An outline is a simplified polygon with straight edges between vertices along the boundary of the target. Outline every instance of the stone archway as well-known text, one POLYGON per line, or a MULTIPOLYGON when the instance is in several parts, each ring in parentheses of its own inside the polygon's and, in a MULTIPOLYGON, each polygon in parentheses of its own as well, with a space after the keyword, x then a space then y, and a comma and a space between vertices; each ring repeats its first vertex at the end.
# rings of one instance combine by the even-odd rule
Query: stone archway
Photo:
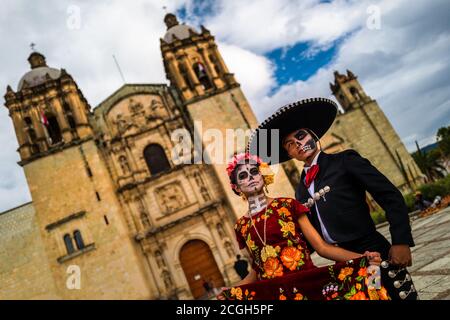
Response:
POLYGON ((195 300, 204 296, 205 296, 206 292, 203 286, 203 280, 210 281, 212 282, 214 287, 219 288, 224 286, 224 279, 219 269, 209 246, 203 240, 191 240, 184 244, 180 251, 179 256, 181 265, 189 285, 192 294, 195 300))

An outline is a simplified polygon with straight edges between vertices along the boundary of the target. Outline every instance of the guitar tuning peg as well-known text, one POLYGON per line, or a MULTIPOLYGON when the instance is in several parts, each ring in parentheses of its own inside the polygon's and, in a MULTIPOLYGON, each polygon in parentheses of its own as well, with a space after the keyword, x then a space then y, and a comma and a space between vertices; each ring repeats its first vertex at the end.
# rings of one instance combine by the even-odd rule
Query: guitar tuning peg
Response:
POLYGON ((324 189, 324 190, 327 194, 331 189, 329 186, 325 186, 324 189))

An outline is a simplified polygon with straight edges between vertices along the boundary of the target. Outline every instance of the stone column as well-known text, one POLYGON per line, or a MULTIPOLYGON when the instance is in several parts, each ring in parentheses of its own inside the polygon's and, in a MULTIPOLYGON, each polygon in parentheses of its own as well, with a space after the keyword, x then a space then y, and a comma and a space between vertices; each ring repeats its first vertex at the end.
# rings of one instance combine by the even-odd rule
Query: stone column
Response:
POLYGON ((197 77, 187 56, 184 52, 183 54, 180 55, 181 61, 184 66, 187 70, 188 76, 194 84, 196 93, 199 95, 203 95, 204 94, 204 90, 197 77))
POLYGON ((37 142, 39 146, 40 151, 44 151, 48 150, 49 143, 48 140, 48 136, 45 132, 44 124, 42 124, 40 118, 41 116, 37 107, 33 107, 30 111, 30 114, 33 126, 35 130, 37 138, 37 142))
POLYGON ((72 110, 73 115, 75 119, 76 125, 76 130, 78 135, 81 139, 92 134, 93 133, 89 123, 84 102, 80 98, 76 86, 72 85, 63 88, 64 95, 65 95, 72 110))
POLYGON ((26 133, 25 135, 24 121, 20 113, 20 111, 16 110, 16 105, 14 105, 9 107, 10 109, 10 115, 12 119, 18 142, 19 146, 19 152, 22 159, 23 160, 30 157, 32 153, 31 152, 31 147, 27 138, 26 133))
POLYGON ((216 44, 215 43, 210 45, 211 50, 213 54, 217 59, 218 62, 221 69, 224 73, 225 79, 228 84, 235 84, 236 82, 233 75, 230 73, 218 49, 216 44))
POLYGON ((179 71, 178 68, 176 60, 172 55, 171 55, 166 58, 167 60, 169 71, 172 76, 174 80, 176 85, 177 85, 183 93, 187 87, 187 85, 184 80, 181 76, 179 71))
POLYGON ((203 48, 200 48, 199 50, 205 62, 206 67, 211 78, 214 84, 217 88, 219 88, 223 87, 223 83, 220 79, 219 76, 216 71, 213 64, 209 59, 209 56, 207 50, 203 48))

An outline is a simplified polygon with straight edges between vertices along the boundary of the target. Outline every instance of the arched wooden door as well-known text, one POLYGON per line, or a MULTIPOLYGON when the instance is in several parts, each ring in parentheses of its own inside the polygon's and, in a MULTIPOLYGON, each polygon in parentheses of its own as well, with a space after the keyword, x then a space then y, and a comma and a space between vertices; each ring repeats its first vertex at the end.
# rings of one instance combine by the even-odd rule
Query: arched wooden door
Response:
POLYGON ((219 288, 224 286, 224 280, 211 251, 208 245, 204 241, 198 240, 191 240, 184 245, 180 251, 180 262, 190 287, 191 292, 194 298, 197 299, 205 295, 206 291, 203 285, 203 279, 212 283, 214 287, 219 288))

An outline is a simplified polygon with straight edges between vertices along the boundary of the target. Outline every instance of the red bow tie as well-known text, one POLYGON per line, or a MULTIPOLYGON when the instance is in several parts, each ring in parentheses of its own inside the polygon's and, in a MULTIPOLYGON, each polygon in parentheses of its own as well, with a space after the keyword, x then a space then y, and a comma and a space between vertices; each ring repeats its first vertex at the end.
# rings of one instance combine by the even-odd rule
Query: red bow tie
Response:
POLYGON ((305 186, 308 188, 309 188, 312 182, 313 182, 319 171, 319 167, 316 163, 315 165, 312 165, 307 172, 306 175, 304 182, 305 186))

